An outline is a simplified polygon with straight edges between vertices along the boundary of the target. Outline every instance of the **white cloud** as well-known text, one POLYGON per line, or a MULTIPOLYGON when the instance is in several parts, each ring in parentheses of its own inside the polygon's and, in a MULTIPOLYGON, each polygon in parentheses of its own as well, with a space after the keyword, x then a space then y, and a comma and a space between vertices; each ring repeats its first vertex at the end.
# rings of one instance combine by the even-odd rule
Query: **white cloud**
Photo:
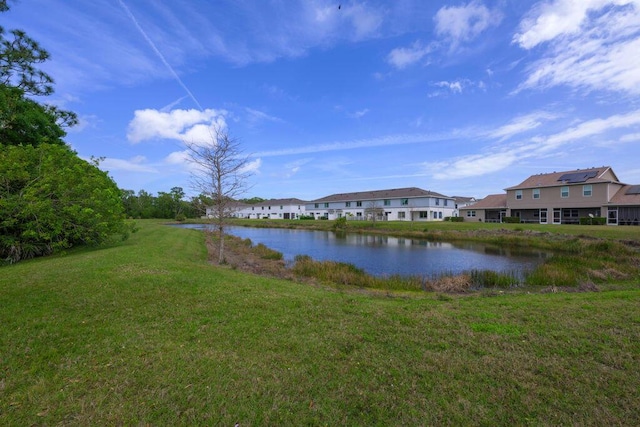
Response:
POLYGON ((348 115, 350 118, 359 119, 365 116, 369 111, 370 110, 366 108, 361 110, 348 114, 348 115))
POLYGON ((502 19, 502 14, 495 10, 491 11, 481 3, 477 1, 473 1, 466 5, 458 6, 442 7, 437 13, 434 19, 436 26, 436 33, 441 36, 450 39, 454 46, 460 43, 468 41, 476 37, 490 27, 498 25, 502 19))
POLYGON ((260 173, 260 168, 262 164, 262 160, 259 158, 257 158, 253 160, 246 163, 244 168, 239 172, 244 173, 248 173, 255 174, 260 173))
POLYGON ((373 147, 401 145, 408 144, 434 142, 446 140, 461 136, 461 132, 453 131, 454 132, 442 133, 410 134, 405 134, 389 135, 375 138, 338 142, 333 142, 315 145, 306 145, 302 144, 293 148, 289 148, 278 150, 255 153, 256 156, 265 157, 324 152, 373 147))
MULTIPOLYGON (((626 114, 612 116, 585 121, 565 131, 544 136, 539 136, 532 138, 525 142, 515 143, 511 142, 507 145, 498 145, 487 149, 486 153, 473 154, 446 161, 434 163, 425 163, 424 168, 431 173, 435 179, 454 179, 480 176, 506 169, 518 161, 547 158, 566 154, 566 152, 580 144, 597 143, 593 138, 601 136, 607 132, 630 127, 636 128, 640 127, 640 109, 626 114)), ((535 117, 547 118, 546 113, 535 113, 515 120, 510 124, 487 133, 488 136, 506 136, 510 133, 515 134, 519 131, 537 126, 535 117)))
POLYGON ((434 164, 425 164, 425 168, 438 171, 432 174, 435 179, 458 179, 484 175, 502 170, 512 165, 516 161, 520 159, 515 150, 501 152, 485 155, 481 154, 465 156, 450 162, 434 164))
POLYGON ((624 136, 620 137, 620 142, 625 142, 623 143, 632 142, 636 142, 640 143, 640 133, 635 133, 631 134, 623 135, 624 136))
POLYGON ((342 6, 341 9, 343 14, 351 23, 354 39, 359 40, 375 35, 382 24, 383 20, 383 13, 381 10, 377 10, 369 5, 353 3, 355 4, 342 6))
POLYGON ((387 62, 399 70, 419 62, 433 52, 443 47, 443 39, 453 51, 461 44, 469 41, 475 38, 490 27, 499 25, 502 19, 502 14, 497 10, 490 10, 479 1, 473 1, 463 6, 446 6, 439 9, 434 18, 435 24, 435 31, 441 40, 429 43, 425 43, 419 40, 408 47, 399 47, 392 50, 387 56, 387 62))
POLYGON ((286 178, 290 178, 294 175, 301 171, 302 167, 306 164, 310 163, 312 160, 312 158, 303 158, 284 164, 285 173, 284 176, 286 178))
POLYGON ((523 20, 520 25, 520 32, 513 37, 513 41, 525 49, 530 49, 540 44, 554 39, 562 35, 568 35, 578 33, 590 10, 598 10, 610 4, 621 4, 630 3, 630 1, 592 0, 557 0, 551 2, 539 3, 523 20))
POLYGON ((583 122, 567 130, 548 137, 541 141, 545 149, 551 149, 559 147, 566 143, 578 140, 582 140, 599 135, 612 130, 636 126, 640 126, 640 110, 636 110, 626 114, 615 115, 602 119, 595 119, 583 122))
POLYGON ((137 156, 128 160, 124 159, 110 158, 106 158, 100 162, 100 168, 105 170, 112 171, 143 172, 146 173, 158 173, 158 170, 152 166, 146 164, 146 158, 142 156, 137 156))
POLYGON ((272 116, 264 112, 257 110, 249 108, 244 108, 247 113, 247 120, 250 125, 255 125, 261 122, 269 122, 282 123, 285 121, 277 117, 272 116))
POLYGON ((456 94, 460 94, 468 90, 479 89, 483 91, 487 89, 485 85, 482 81, 475 82, 468 79, 459 79, 451 81, 444 81, 434 82, 430 85, 440 88, 444 90, 437 90, 428 94, 428 97, 432 98, 435 97, 444 96, 451 93, 456 94))
POLYGON ((418 62, 434 50, 434 44, 426 45, 426 46, 419 42, 415 42, 412 46, 408 47, 395 48, 387 55, 387 62, 396 68, 401 69, 418 62))
POLYGON ((516 117, 509 123, 489 132, 487 135, 492 138, 496 138, 503 140, 518 134, 532 130, 539 127, 544 121, 556 119, 555 115, 545 112, 535 112, 522 116, 516 117))
POLYGON ((134 117, 128 127, 127 137, 130 142, 135 143, 153 139, 172 139, 190 142, 207 140, 211 138, 211 130, 217 127, 223 130, 226 126, 225 118, 226 112, 221 110, 208 109, 200 111, 194 109, 188 110, 173 110, 169 112, 165 112, 153 109, 135 110, 134 117))
POLYGON ((189 164, 189 152, 186 150, 182 151, 178 151, 170 153, 164 160, 165 164, 176 165, 185 165, 189 164))
POLYGON ((435 83, 433 84, 436 86, 446 88, 450 90, 451 92, 456 93, 461 93, 462 91, 463 85, 463 81, 457 80, 459 81, 448 82, 450 81, 443 81, 435 83))
POLYGON ((542 58, 532 63, 527 69, 527 78, 516 91, 532 88, 548 88, 553 86, 564 85, 586 90, 599 90, 623 92, 635 95, 640 94, 640 11, 640 2, 636 0, 619 1, 589 0, 580 1, 558 0, 535 9, 531 16, 522 21, 519 33, 514 36, 514 42, 524 49, 531 49, 537 46, 544 47, 542 58))

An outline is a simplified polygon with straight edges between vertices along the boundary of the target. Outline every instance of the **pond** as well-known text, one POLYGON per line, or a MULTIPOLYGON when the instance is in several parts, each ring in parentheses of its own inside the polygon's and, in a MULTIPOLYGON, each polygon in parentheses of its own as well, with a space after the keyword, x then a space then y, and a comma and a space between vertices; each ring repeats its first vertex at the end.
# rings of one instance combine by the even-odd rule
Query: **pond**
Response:
MULTIPOLYGON (((457 274, 471 270, 488 270, 519 275, 534 268, 551 255, 547 252, 537 251, 526 251, 472 242, 455 243, 435 242, 408 238, 350 233, 337 233, 329 231, 301 230, 228 226, 225 232, 244 239, 249 237, 254 245, 260 243, 283 254, 284 259, 292 263, 296 255, 308 255, 315 260, 321 261, 328 260, 350 263, 373 275, 380 276, 396 274, 404 276, 424 276, 431 277, 446 274, 457 274)), ((203 229, 210 226, 203 224, 181 224, 177 227, 203 229)))

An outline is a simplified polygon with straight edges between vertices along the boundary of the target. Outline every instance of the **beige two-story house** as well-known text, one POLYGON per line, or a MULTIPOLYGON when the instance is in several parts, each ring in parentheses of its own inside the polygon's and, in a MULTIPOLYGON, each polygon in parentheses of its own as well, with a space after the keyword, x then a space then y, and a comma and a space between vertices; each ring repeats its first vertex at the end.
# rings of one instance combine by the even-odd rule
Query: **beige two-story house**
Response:
POLYGON ((586 169, 533 175, 518 185, 505 189, 507 193, 507 216, 518 217, 524 222, 564 224, 578 223, 580 218, 592 216, 597 217, 606 216, 607 207, 610 200, 623 186, 613 171, 610 167, 586 169))
POLYGON ((467 221, 489 220, 488 213, 492 211, 494 221, 496 208, 503 208, 504 216, 517 217, 524 223, 559 224, 578 224, 581 218, 598 217, 607 218, 607 225, 639 225, 640 215, 640 186, 623 184, 609 166, 602 167, 532 175, 519 184, 505 189, 506 193, 505 204, 497 203, 497 195, 492 196, 484 203, 477 203, 461 210, 461 214, 467 221))

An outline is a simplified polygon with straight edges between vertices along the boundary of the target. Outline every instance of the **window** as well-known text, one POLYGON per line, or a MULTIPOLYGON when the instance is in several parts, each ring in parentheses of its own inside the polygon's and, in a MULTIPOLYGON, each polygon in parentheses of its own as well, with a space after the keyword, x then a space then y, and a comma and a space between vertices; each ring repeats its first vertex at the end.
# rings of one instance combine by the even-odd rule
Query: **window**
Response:
POLYGON ((419 214, 419 218, 428 218, 428 212, 426 211, 420 211, 419 214))
POLYGON ((442 212, 438 212, 438 219, 442 219, 443 217, 443 216, 442 212))
POLYGON ((281 210, 283 210, 283 206, 281 204, 280 209, 281 210))
POLYGON ((362 207, 362 201, 357 201, 356 204, 357 207, 362 207))
POLYGON ((319 208, 319 203, 315 203, 314 206, 314 208, 319 208))
POLYGON ((475 217, 476 215, 476 211, 474 210, 469 210, 466 212, 466 216, 469 217, 475 217))
POLYGON ((516 190, 515 195, 515 199, 517 200, 521 200, 522 198, 522 190, 516 190))
POLYGON ((533 189, 532 194, 533 199, 540 199, 540 189, 533 189))
POLYGON ((440 205, 440 200, 441 199, 437 198, 435 200, 435 205, 438 206, 440 205))
POLYGON ((583 196, 586 197, 591 197, 592 195, 592 185, 583 185, 583 196))
POLYGON ((432 219, 437 219, 437 212, 433 211, 432 212, 432 219))
POLYGON ((383 202, 384 206, 390 206, 391 204, 389 199, 385 199, 383 202))
POLYGON ((448 199, 444 199, 444 206, 448 206, 448 199))
POLYGON ((264 210, 264 206, 263 207, 262 205, 261 210, 264 210))
POLYGON ((568 186, 565 186, 561 187, 561 197, 564 198, 568 198, 569 196, 569 188, 568 186))
POLYGON ((351 202, 345 202, 345 207, 350 207, 351 206, 351 202))
POLYGON ((255 210, 255 207, 252 207, 252 210, 255 210))
POLYGON ((398 219, 405 219, 405 212, 398 212, 398 219))
POLYGON ((327 201, 325 204, 324 202, 324 207, 327 208, 329 207, 329 203, 327 201))
POLYGON ((405 198, 401 199, 401 206, 407 206, 408 204, 408 198, 405 198))

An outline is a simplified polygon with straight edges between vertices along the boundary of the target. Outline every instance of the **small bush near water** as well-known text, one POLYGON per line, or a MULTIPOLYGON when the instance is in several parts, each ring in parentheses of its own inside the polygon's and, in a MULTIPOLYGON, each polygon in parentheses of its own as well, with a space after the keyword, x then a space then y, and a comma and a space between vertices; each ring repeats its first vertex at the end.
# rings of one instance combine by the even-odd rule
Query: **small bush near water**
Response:
POLYGON ((282 253, 269 248, 263 244, 260 243, 253 248, 254 252, 262 259, 275 260, 281 260, 284 258, 282 253))

